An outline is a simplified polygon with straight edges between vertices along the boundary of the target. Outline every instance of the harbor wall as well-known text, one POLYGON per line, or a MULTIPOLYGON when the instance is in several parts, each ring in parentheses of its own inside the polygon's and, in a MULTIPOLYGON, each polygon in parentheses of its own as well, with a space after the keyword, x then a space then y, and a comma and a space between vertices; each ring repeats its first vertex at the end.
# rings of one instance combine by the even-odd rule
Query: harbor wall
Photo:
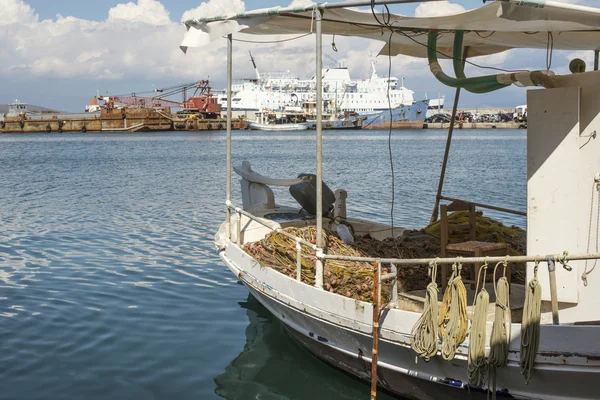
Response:
MULTIPOLYGON (((178 117, 172 114, 169 109, 160 110, 152 109, 106 109, 98 114, 52 114, 4 116, 0 121, 0 133, 60 133, 111 132, 132 133, 137 132, 185 130, 190 131, 197 131, 220 130, 226 128, 226 120, 221 118, 213 119, 205 119, 196 117, 190 118, 178 117)), ((233 129, 245 129, 245 122, 241 120, 233 120, 233 129)))
MULTIPOLYGON (((527 128, 526 124, 522 123, 508 122, 499 122, 495 123, 491 122, 464 122, 456 121, 454 125, 455 129, 512 129, 527 128)), ((447 122, 445 123, 425 123, 423 128, 428 129, 448 129, 451 123, 447 122)))

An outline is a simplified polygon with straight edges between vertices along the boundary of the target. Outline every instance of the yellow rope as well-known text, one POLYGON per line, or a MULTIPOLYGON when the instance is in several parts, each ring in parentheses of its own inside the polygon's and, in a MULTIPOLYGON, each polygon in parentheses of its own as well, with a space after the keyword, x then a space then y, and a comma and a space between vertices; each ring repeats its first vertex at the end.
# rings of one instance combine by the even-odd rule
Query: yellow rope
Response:
POLYGON ((509 284, 506 275, 506 269, 509 263, 505 260, 496 264, 493 274, 493 281, 496 282, 496 272, 499 265, 503 263, 503 276, 497 282, 494 287, 496 302, 494 319, 490 341, 490 352, 488 362, 490 366, 490 377, 492 396, 492 400, 496 400, 496 368, 504 367, 507 363, 511 333, 511 315, 509 297, 509 284), (506 330, 508 324, 508 332, 506 330))
POLYGON ((504 274, 497 282, 494 288, 496 300, 495 309, 495 313, 490 342, 490 347, 489 364, 495 367, 504 367, 508 360, 508 354, 510 338, 511 315, 509 297, 509 284, 506 275, 506 269, 508 262, 504 261, 495 265, 493 277, 495 281, 497 267, 502 263, 504 267, 504 274))
POLYGON ((473 305, 474 311, 469 338, 468 359, 468 372, 469 384, 478 387, 485 386, 488 367, 485 355, 487 314, 487 310, 489 305, 489 294, 485 288, 486 276, 488 265, 486 261, 479 271, 477 282, 476 296, 473 305), (481 289, 479 292, 479 285, 481 281, 481 289), (483 280, 481 278, 483 271, 483 280))
POLYGON ((436 281, 437 269, 437 263, 433 260, 429 265, 429 274, 431 278, 431 282, 427 287, 423 313, 411 331, 411 346, 416 353, 427 361, 438 353, 438 342, 437 321, 439 308, 438 301, 438 290, 436 281))
POLYGON ((460 273, 462 266, 458 261, 452 266, 453 272, 444 295, 438 318, 438 334, 442 342, 441 355, 446 360, 452 360, 459 345, 465 340, 468 326, 467 307, 467 298, 466 289, 462 281, 460 273))
POLYGON ((527 286, 525 302, 523 312, 523 317, 521 331, 520 364, 521 372, 525 378, 527 384, 531 378, 535 357, 538 349, 540 328, 541 304, 541 293, 542 289, 537 277, 539 262, 535 262, 534 277, 527 286))

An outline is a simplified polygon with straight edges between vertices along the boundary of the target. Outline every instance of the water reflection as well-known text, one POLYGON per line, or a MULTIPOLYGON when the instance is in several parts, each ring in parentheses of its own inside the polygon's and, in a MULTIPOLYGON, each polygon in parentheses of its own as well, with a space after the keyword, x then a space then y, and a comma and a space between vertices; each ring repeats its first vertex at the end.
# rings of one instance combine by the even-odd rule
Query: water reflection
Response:
MULTIPOLYGON (((247 300, 238 304, 245 310, 250 322, 246 330, 246 343, 242 352, 226 367, 224 372, 214 378, 217 394, 226 399, 350 399, 368 398, 370 391, 368 384, 358 380, 320 361, 299 345, 286 331, 283 325, 252 296, 248 295, 247 300)), ((378 393, 378 399, 390 400, 393 398, 383 393, 378 393)))

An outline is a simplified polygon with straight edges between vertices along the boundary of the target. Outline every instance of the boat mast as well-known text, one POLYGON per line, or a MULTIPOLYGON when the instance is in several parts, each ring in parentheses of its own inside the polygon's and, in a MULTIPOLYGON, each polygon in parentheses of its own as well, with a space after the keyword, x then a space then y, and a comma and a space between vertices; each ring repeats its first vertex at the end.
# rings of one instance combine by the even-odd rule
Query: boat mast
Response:
MULTIPOLYGON (((232 34, 228 34, 227 39, 227 122, 226 145, 226 158, 227 166, 226 171, 227 175, 226 198, 226 218, 228 229, 228 237, 230 241, 232 240, 231 231, 231 212, 230 208, 231 204, 231 189, 232 185, 231 168, 231 142, 232 120, 232 34)), ((238 219, 238 225, 240 222, 238 219)))
POLYGON ((316 43, 316 162, 317 196, 316 201, 317 205, 316 216, 316 228, 317 232, 316 243, 317 248, 316 252, 315 281, 315 285, 318 289, 323 287, 323 262, 321 258, 323 246, 322 227, 323 223, 322 184, 322 110, 323 106, 322 79, 322 11, 320 7, 315 7, 316 43))
MULTIPOLYGON (((459 98, 461 90, 460 85, 456 89, 452 112, 448 133, 444 156, 442 167, 439 180, 437 193, 435 203, 430 222, 430 224, 434 222, 438 219, 439 208, 442 192, 445 175, 447 164, 453 132, 459 98)), ((467 57, 468 47, 464 47, 462 63, 464 69, 467 57)), ((442 279, 445 277, 444 273, 447 269, 443 268, 442 279)), ((439 108, 439 102, 438 104, 438 110, 439 108)))
POLYGON ((250 51, 249 52, 250 58, 254 68, 257 80, 260 81, 261 79, 260 74, 258 70, 257 66, 253 57, 250 51))

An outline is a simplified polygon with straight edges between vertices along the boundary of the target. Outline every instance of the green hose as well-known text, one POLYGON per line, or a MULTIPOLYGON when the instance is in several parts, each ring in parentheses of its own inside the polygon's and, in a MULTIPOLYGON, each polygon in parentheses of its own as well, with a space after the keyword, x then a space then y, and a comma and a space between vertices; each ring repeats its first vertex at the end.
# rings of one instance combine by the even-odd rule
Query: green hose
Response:
POLYGON ((452 78, 443 72, 437 58, 437 31, 430 31, 428 35, 428 58, 431 71, 438 80, 444 84, 451 87, 460 87, 474 93, 485 93, 497 90, 501 88, 509 86, 509 84, 502 84, 498 82, 497 75, 492 75, 470 78, 466 78, 462 64, 462 44, 464 32, 458 30, 455 34, 455 38, 453 54, 455 71, 458 78, 452 78))
MULTIPOLYGON (((464 31, 456 31, 455 33, 453 49, 453 64, 456 78, 461 79, 468 79, 464 72, 464 66, 462 62, 463 56, 463 45, 464 31)), ((493 82, 489 86, 475 87, 465 87, 466 90, 472 93, 485 93, 503 88, 511 85, 508 84, 502 84, 498 82, 495 75, 493 75, 493 82)))

